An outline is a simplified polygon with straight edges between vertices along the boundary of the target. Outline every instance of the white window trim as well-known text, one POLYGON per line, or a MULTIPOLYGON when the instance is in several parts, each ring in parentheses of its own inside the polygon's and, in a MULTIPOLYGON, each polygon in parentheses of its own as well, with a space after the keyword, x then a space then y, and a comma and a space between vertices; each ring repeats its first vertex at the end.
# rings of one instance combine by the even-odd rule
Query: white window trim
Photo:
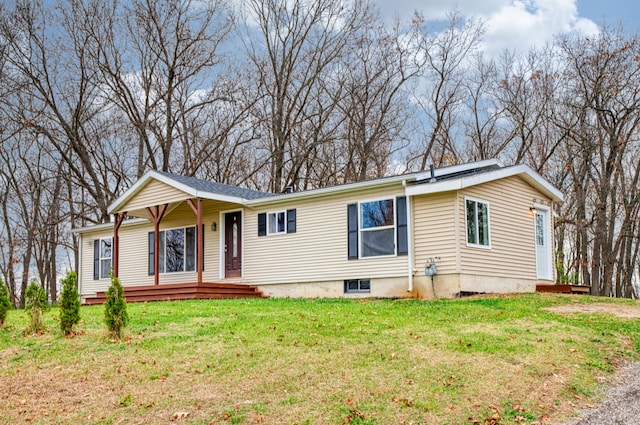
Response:
POLYGON ((385 197, 360 201, 358 203, 357 219, 358 223, 358 259, 373 259, 393 257, 397 257, 397 210, 396 212, 397 204, 397 196, 388 196, 390 197, 385 197), (393 202, 393 225, 381 226, 364 229, 361 226, 361 205, 368 203, 382 201, 386 201, 391 199, 393 202), (362 256, 363 251, 362 246, 363 242, 362 233, 366 232, 390 229, 394 229, 393 236, 394 234, 394 252, 391 254, 372 256, 362 256))
POLYGON ((287 234, 288 228, 288 219, 286 210, 280 210, 276 211, 266 212, 266 226, 267 230, 266 235, 269 236, 273 236, 278 235, 287 234), (276 215, 276 228, 277 226, 277 214, 284 214, 284 230, 282 231, 270 232, 270 228, 269 224, 271 215, 276 215))
MULTIPOLYGON (((484 249, 490 250, 492 246, 491 235, 491 209, 489 201, 482 199, 471 197, 465 196, 464 199, 464 206, 463 206, 465 214, 464 226, 465 230, 465 242, 468 247, 484 249), (467 201, 486 204, 487 208, 487 217, 488 239, 488 244, 486 245, 471 243, 469 243, 467 223, 468 223, 467 210, 467 206, 466 208, 467 201)), ((479 239, 478 223, 477 216, 475 221, 476 225, 476 234, 479 239)))
POLYGON ((109 259, 110 263, 109 272, 113 267, 113 257, 114 241, 113 237, 109 236, 110 237, 105 237, 99 238, 99 269, 98 280, 109 280, 108 272, 106 277, 102 276, 103 267, 102 266, 102 261, 109 259), (111 243, 111 257, 102 257, 102 240, 109 240, 111 243))
MULTIPOLYGON (((166 236, 165 238, 164 251, 163 255, 165 262, 163 266, 165 272, 159 272, 159 275, 168 275, 170 276, 183 274, 196 273, 197 271, 197 261, 199 253, 197 235, 198 230, 196 225, 191 225, 189 226, 180 226, 168 228, 160 229, 159 232, 160 233, 173 230, 181 229, 185 229, 184 236, 185 252, 183 262, 183 271, 179 271, 169 272, 166 271, 166 236), (186 232, 187 228, 196 228, 195 253, 195 269, 192 271, 186 271, 186 232)), ((160 237, 160 235, 157 236, 160 237)))

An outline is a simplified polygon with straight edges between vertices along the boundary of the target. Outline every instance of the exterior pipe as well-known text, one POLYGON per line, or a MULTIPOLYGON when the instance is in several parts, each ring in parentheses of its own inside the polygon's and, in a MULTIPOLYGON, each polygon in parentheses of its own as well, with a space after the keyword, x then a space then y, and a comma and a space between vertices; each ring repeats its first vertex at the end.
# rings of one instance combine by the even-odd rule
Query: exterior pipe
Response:
POLYGON ((402 183, 405 190, 406 201, 407 211, 407 233, 408 255, 408 287, 407 292, 412 293, 413 291, 413 249, 412 226, 413 225, 412 218, 412 208, 411 197, 406 194, 407 180, 403 180, 402 183))

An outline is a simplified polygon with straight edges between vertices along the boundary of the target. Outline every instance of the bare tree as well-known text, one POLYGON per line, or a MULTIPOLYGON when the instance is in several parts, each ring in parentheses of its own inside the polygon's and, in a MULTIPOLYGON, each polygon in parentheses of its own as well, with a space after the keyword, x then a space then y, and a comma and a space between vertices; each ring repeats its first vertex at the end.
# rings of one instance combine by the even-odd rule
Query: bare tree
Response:
POLYGON ((605 28, 595 37, 566 36, 558 40, 566 65, 566 88, 564 102, 568 112, 565 122, 575 122, 570 128, 570 140, 575 142, 567 148, 574 154, 571 166, 577 170, 574 189, 577 195, 576 221, 579 233, 590 228, 591 234, 589 241, 585 235, 580 235, 581 245, 590 242, 589 246, 581 246, 582 251, 579 255, 585 264, 590 252, 589 273, 583 274, 594 295, 621 296, 630 292, 626 289, 616 293, 613 283, 614 275, 620 276, 619 282, 629 282, 635 268, 635 247, 637 235, 630 234, 636 214, 635 180, 638 166, 637 161, 638 126, 640 122, 640 89, 637 83, 640 72, 640 67, 636 59, 640 54, 640 43, 637 37, 628 37, 620 30, 605 28))
MULTIPOLYGON (((426 60, 424 79, 426 90, 425 96, 417 97, 416 99, 424 116, 424 131, 422 143, 412 153, 409 163, 416 162, 420 169, 425 169, 430 160, 437 165, 459 161, 458 145, 456 140, 461 110, 463 103, 465 72, 470 63, 472 54, 478 49, 485 28, 481 21, 473 19, 464 20, 459 13, 450 13, 444 31, 431 33, 428 27, 423 25, 418 54, 423 55, 426 60)), ((416 15, 416 20, 423 21, 423 17, 416 15)))
POLYGON ((343 138, 346 144, 343 182, 361 181, 368 178, 381 177, 387 173, 390 160, 396 150, 404 147, 400 142, 407 137, 404 133, 410 117, 408 88, 422 70, 423 61, 417 58, 413 47, 416 41, 416 31, 414 27, 402 32, 397 22, 391 30, 384 28, 378 20, 373 20, 370 25, 360 28, 354 43, 340 70, 345 80, 343 84, 344 94, 338 103, 343 120, 343 138))
POLYGON ((22 123, 34 133, 46 138, 67 165, 76 183, 84 187, 95 203, 95 220, 99 222, 108 220, 107 208, 115 193, 98 170, 104 158, 96 158, 96 147, 103 143, 102 137, 106 130, 92 121, 100 111, 95 102, 97 95, 97 82, 95 71, 89 67, 84 49, 87 40, 72 26, 75 22, 61 12, 56 14, 55 10, 43 9, 37 2, 19 1, 12 13, 3 15, 0 22, 0 34, 7 42, 7 63, 12 69, 10 84, 22 85, 28 89, 20 92, 13 111, 16 120, 22 123))
POLYGON ((495 91, 498 84, 497 69, 495 61, 491 59, 485 59, 480 52, 474 56, 463 85, 466 94, 465 99, 465 109, 469 112, 463 120, 465 129, 465 135, 469 141, 466 151, 462 153, 467 160, 483 160, 497 157, 506 146, 504 126, 499 124, 502 117, 502 111, 495 98, 495 91))
POLYGON ((90 42, 87 50, 100 74, 102 85, 101 95, 105 104, 113 104, 137 136, 135 175, 139 178, 148 168, 179 172, 191 175, 196 174, 200 165, 234 134, 233 129, 244 117, 248 108, 234 97, 239 88, 230 83, 238 81, 222 77, 225 73, 234 74, 223 66, 224 57, 221 48, 232 28, 232 20, 221 0, 176 2, 168 0, 137 0, 123 7, 116 1, 109 2, 95 1, 87 3, 77 0, 70 0, 77 10, 82 10, 84 21, 80 29, 90 42), (216 133, 204 136, 199 128, 206 125, 209 117, 216 122, 207 129, 215 129, 216 133))
POLYGON ((555 113, 555 94, 561 90, 562 81, 558 76, 557 66, 558 61, 551 47, 542 49, 531 48, 524 56, 517 56, 512 53, 504 52, 500 62, 500 78, 495 91, 496 102, 500 109, 502 118, 508 122, 508 132, 501 141, 497 152, 502 153, 513 163, 527 163, 540 173, 554 154, 556 149, 566 136, 566 132, 554 125, 553 120, 555 113))
POLYGON ((242 37, 247 55, 255 75, 258 102, 254 111, 255 122, 260 126, 260 134, 264 143, 263 151, 269 153, 269 189, 278 193, 288 186, 300 186, 301 171, 309 156, 323 145, 334 141, 337 127, 331 118, 341 96, 336 69, 348 46, 353 40, 354 32, 370 19, 371 10, 369 5, 359 0, 344 2, 337 0, 322 0, 287 2, 272 0, 248 0, 244 8, 244 24, 242 37))

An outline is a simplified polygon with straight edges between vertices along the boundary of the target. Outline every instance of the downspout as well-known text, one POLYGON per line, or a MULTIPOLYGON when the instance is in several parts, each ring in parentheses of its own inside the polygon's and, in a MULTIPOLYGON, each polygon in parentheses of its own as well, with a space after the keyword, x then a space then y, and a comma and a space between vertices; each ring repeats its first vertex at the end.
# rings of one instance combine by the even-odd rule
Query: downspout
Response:
POLYGON ((78 292, 80 293, 81 301, 82 303, 83 293, 82 294, 83 289, 82 287, 83 283, 81 266, 82 268, 82 259, 83 237, 83 233, 79 233, 79 240, 77 258, 76 265, 77 280, 78 292))
POLYGON ((412 226, 412 208, 411 197, 407 195, 406 191, 407 185, 407 180, 403 180, 402 183, 405 190, 406 203, 407 211, 407 233, 408 255, 408 287, 407 292, 412 293, 413 291, 413 249, 412 226))

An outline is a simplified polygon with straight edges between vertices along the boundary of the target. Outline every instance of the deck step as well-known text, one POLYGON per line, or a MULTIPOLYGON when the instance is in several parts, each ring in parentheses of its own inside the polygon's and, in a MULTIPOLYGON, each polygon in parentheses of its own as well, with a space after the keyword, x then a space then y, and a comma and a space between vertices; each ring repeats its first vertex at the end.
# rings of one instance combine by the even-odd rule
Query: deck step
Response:
MULTIPOLYGON (((205 282, 200 284, 194 283, 130 286, 124 287, 126 302, 168 301, 173 300, 200 299, 223 299, 246 298, 265 298, 264 294, 254 286, 240 284, 218 283, 205 282)), ((88 305, 103 304, 106 300, 106 291, 98 291, 95 296, 85 298, 83 304, 88 305)))
POLYGON ((566 293, 589 294, 590 292, 590 286, 584 285, 553 284, 536 284, 536 292, 557 293, 566 293))

